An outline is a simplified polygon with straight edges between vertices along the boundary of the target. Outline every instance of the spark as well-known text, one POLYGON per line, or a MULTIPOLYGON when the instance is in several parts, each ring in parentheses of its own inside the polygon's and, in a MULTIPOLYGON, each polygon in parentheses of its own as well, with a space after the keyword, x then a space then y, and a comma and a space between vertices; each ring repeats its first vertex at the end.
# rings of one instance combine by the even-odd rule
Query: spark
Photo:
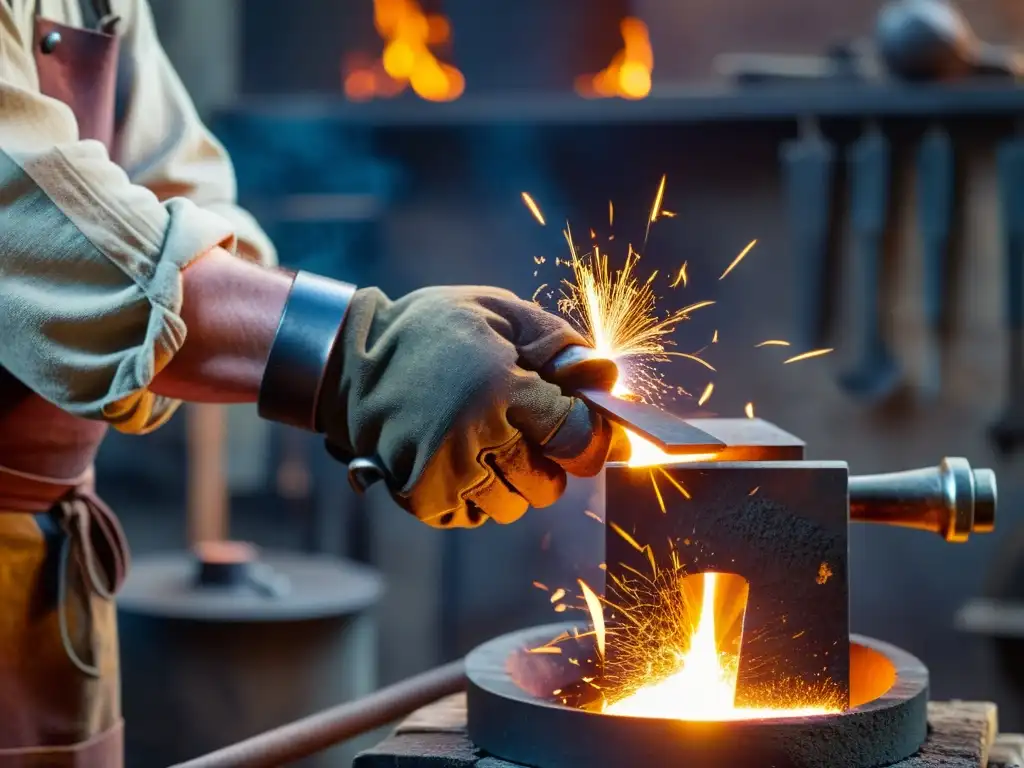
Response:
POLYGON ((683 308, 680 312, 687 315, 699 309, 714 305, 716 302, 709 300, 705 300, 688 306, 683 308))
POLYGON ((547 283, 543 283, 537 288, 530 300, 536 302, 538 296, 548 285, 547 283))
POLYGON ((558 603, 554 608, 555 612, 559 613, 563 612, 567 610, 567 606, 563 603, 558 603))
POLYGON ((538 206, 531 196, 526 192, 522 192, 521 195, 523 201, 534 217, 542 226, 546 225, 543 215, 538 206))
POLYGON ((718 343, 718 338, 719 338, 717 329, 715 329, 713 335, 712 342, 710 343, 718 343))
POLYGON ((751 241, 730 264, 722 274, 719 279, 720 280, 724 279, 742 260, 756 244, 757 240, 751 241))
POLYGON ((539 265, 543 264, 546 262, 546 258, 543 256, 536 256, 538 257, 534 257, 534 262, 539 265))
POLYGON ((650 471, 650 478, 660 509, 663 514, 666 513, 666 507, 655 477, 653 471, 650 471))
POLYGON ((589 517, 595 520, 600 523, 604 524, 604 520, 600 516, 593 512, 589 510, 585 510, 585 514, 589 517))
POLYGON ((609 525, 617 534, 631 546, 638 551, 643 551, 644 548, 640 546, 638 542, 623 529, 612 521, 609 525))
POLYGON ((748 496, 754 496, 758 491, 760 486, 755 486, 748 494, 748 496))
POLYGON ((713 382, 709 382, 705 388, 702 394, 698 400, 698 406, 701 407, 705 404, 710 397, 714 389, 714 385, 713 382))
POLYGON ((651 224, 657 221, 663 200, 666 181, 666 175, 663 175, 660 181, 653 205, 649 216, 645 232, 644 243, 645 247, 648 240, 651 224))
POLYGON ((613 226, 614 222, 614 207, 613 203, 610 199, 608 204, 609 214, 609 227, 613 226))
POLYGON ((814 358, 829 354, 834 351, 831 347, 824 349, 818 349, 809 351, 789 358, 784 361, 784 364, 788 364, 814 358))
POLYGON ((661 210, 664 194, 666 184, 667 176, 663 175, 661 178, 652 207, 649 218, 649 223, 653 223, 657 221, 658 216, 661 210))
POLYGON ((590 614, 595 633, 598 653, 603 658, 605 654, 605 625, 603 615, 603 610, 598 597, 582 579, 578 579, 586 605, 590 614))
POLYGON ((691 496, 684 486, 662 467, 658 467, 658 469, 663 476, 677 489, 684 498, 691 499, 691 496))
POLYGON ((534 654, 547 654, 556 655, 562 653, 562 649, 556 646, 543 646, 539 647, 528 649, 528 652, 534 654))
POLYGON ((660 215, 667 218, 675 218, 677 215, 677 213, 670 211, 666 210, 662 210, 660 215))
POLYGON ((748 419, 754 419, 754 407, 752 402, 749 402, 745 405, 744 410, 745 414, 748 419))
POLYGON ((670 285, 670 288, 677 288, 681 283, 685 288, 688 282, 687 273, 687 262, 684 262, 681 267, 676 277, 670 285))
POLYGON ((590 236, 591 240, 596 240, 597 236, 594 229, 592 227, 590 230, 590 236))
POLYGON ((754 346, 758 348, 768 346, 790 346, 790 343, 787 341, 775 339, 771 339, 760 342, 754 346))
POLYGON ((550 602, 555 603, 561 600, 565 596, 566 592, 563 588, 559 588, 550 596, 550 602))
POLYGON ((549 591, 549 588, 544 584, 538 581, 532 581, 532 585, 536 588, 543 591, 549 591))

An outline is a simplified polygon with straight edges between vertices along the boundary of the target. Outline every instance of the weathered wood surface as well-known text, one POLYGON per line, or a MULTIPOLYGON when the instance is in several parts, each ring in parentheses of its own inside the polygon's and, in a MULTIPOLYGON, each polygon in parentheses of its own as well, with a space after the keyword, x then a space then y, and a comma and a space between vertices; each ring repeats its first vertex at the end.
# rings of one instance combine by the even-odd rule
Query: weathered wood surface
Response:
MULTIPOLYGON (((481 754, 468 739, 465 730, 466 706, 464 693, 441 700, 416 712, 398 726, 390 737, 375 747, 360 754, 354 762, 354 768, 519 768, 514 764, 481 754)), ((1024 736, 1012 734, 998 736, 997 709, 995 703, 951 701, 929 703, 929 722, 933 733, 918 754, 893 766, 892 768, 1024 768, 1024 736)))

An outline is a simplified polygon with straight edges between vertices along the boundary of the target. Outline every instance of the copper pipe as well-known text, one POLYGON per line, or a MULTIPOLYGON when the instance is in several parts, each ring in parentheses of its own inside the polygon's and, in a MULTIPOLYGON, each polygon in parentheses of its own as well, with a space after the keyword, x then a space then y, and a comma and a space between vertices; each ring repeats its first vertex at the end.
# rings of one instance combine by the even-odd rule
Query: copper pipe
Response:
POLYGON ((850 521, 873 523, 933 531, 949 542, 966 542, 972 533, 989 533, 994 529, 997 495, 996 477, 991 469, 973 469, 965 458, 947 457, 937 467, 885 474, 849 477, 850 521))
POLYGON ((343 704, 170 768, 269 768, 288 764, 316 753, 348 739, 391 723, 443 697, 463 690, 465 686, 465 669, 463 661, 459 660, 412 677, 377 691, 361 699, 343 704))

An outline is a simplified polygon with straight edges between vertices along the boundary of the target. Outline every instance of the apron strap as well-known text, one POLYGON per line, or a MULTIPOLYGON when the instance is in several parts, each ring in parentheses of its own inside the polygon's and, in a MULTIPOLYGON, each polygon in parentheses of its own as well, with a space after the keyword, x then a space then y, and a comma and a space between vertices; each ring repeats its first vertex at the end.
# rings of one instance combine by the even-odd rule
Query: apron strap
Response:
MULTIPOLYGON (((67 613, 69 570, 70 560, 74 557, 86 582, 87 591, 105 600, 111 600, 123 584, 129 567, 129 550, 124 532, 115 514, 96 494, 90 482, 77 486, 58 502, 53 513, 64 534, 59 561, 58 586, 58 619, 63 645, 70 661, 85 675, 98 678, 101 672, 95 665, 83 661, 75 649, 70 636, 67 613)), ((91 617, 91 610, 85 612, 91 617)))

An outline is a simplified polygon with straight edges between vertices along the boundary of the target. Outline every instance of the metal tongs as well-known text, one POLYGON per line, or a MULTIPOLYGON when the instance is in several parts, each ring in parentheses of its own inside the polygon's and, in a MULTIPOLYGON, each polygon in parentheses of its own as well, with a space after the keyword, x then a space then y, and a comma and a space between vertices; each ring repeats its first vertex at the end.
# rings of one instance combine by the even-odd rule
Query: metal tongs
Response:
MULTIPOLYGON (((583 401, 592 409, 611 421, 649 441, 666 454, 682 456, 715 453, 724 449, 726 444, 684 420, 648 403, 616 397, 611 392, 618 372, 605 361, 595 357, 591 349, 580 346, 570 346, 554 357, 540 372, 542 378, 560 386, 565 393, 583 401)), ((377 457, 358 457, 349 462, 349 480, 355 490, 361 493, 377 482, 387 479, 387 472, 377 457)))

